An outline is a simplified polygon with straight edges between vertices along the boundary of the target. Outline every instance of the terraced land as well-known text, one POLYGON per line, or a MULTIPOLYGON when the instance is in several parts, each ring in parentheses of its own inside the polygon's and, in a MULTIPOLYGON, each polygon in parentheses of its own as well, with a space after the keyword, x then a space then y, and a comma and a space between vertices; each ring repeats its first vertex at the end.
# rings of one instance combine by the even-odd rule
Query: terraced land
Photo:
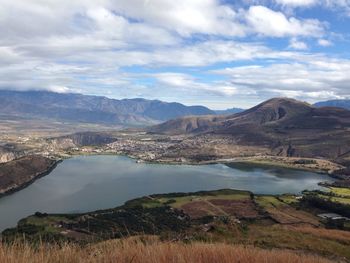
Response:
MULTIPOLYGON (((51 215, 39 213, 21 220, 16 228, 5 230, 2 234, 4 243, 24 239, 32 243, 45 241, 52 242, 71 242, 81 244, 93 243, 105 240, 134 236, 155 235, 162 240, 173 241, 200 242, 223 242, 231 244, 237 244, 250 245, 269 249, 273 248, 293 250, 325 256, 332 260, 339 261, 345 258, 350 260, 350 232, 334 229, 326 229, 324 223, 310 207, 306 208, 299 196, 289 195, 274 196, 254 195, 248 191, 230 190, 225 189, 217 191, 152 195, 128 201, 121 207, 82 214, 73 214, 51 215)), ((347 194, 345 190, 335 189, 339 192, 347 194)))
POLYGON ((350 200, 350 189, 348 188, 331 187, 330 187, 331 192, 339 196, 341 196, 345 198, 349 198, 350 200))
POLYGON ((259 217, 259 212, 252 198, 251 197, 251 193, 243 191, 230 191, 225 194, 225 192, 214 195, 201 195, 203 194, 180 197, 172 198, 163 198, 155 199, 164 204, 168 204, 172 207, 181 210, 188 215, 193 219, 201 218, 207 216, 220 216, 233 217, 239 219, 255 219, 259 217))
POLYGON ((268 213, 269 216, 275 221, 280 224, 299 225, 321 226, 317 217, 307 212, 300 210, 298 210, 287 203, 287 202, 291 202, 290 197, 285 199, 274 196, 257 196, 256 201, 261 208, 268 213))

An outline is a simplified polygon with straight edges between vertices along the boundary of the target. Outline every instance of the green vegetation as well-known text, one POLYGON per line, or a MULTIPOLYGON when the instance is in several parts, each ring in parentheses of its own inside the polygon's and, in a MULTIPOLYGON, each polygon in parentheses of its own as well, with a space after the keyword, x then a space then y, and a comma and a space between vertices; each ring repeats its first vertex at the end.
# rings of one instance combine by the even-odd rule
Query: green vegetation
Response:
POLYGON ((285 204, 275 196, 256 196, 256 198, 255 198, 258 204, 264 208, 275 207, 277 207, 285 204))
POLYGON ((350 198, 335 197, 331 197, 331 201, 333 202, 337 202, 343 204, 350 204, 350 198))
POLYGON ((278 199, 285 203, 289 205, 297 204, 299 201, 295 195, 284 194, 284 195, 279 196, 278 199))
POLYGON ((294 164, 305 164, 303 165, 308 164, 316 164, 318 163, 314 160, 310 159, 302 159, 294 161, 294 164))
POLYGON ((348 198, 350 199, 350 189, 348 188, 332 187, 330 187, 331 192, 338 196, 339 196, 343 197, 348 198))
POLYGON ((349 188, 331 187, 330 186, 330 191, 324 192, 326 191, 306 191, 305 193, 309 195, 313 195, 313 196, 330 202, 337 203, 340 205, 350 205, 350 190, 349 188))
POLYGON ((320 209, 332 212, 337 213, 346 217, 350 217, 350 198, 347 194, 349 189, 332 187, 331 191, 327 192, 323 191, 304 191, 303 204, 320 209))
POLYGON ((350 259, 350 232, 326 229, 323 221, 311 212, 318 206, 312 203, 314 197, 335 204, 332 200, 321 198, 322 192, 306 192, 302 200, 293 195, 270 196, 264 195, 254 195, 248 191, 220 190, 216 191, 189 193, 179 193, 147 196, 129 201, 121 207, 82 214, 66 215, 51 215, 38 213, 20 221, 17 227, 3 232, 3 239, 6 243, 16 240, 25 238, 29 242, 37 244, 42 241, 55 242, 71 242, 82 244, 138 235, 157 235, 162 240, 181 240, 187 242, 224 242, 234 244, 250 245, 269 249, 274 248, 303 251, 314 253, 324 256, 329 256, 350 259))

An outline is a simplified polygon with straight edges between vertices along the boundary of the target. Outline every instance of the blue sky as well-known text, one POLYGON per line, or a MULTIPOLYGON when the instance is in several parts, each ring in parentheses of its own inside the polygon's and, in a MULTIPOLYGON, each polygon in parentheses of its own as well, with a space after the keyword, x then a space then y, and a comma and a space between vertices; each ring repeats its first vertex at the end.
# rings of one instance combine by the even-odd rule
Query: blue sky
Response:
POLYGON ((291 97, 312 103, 321 100, 350 98, 350 0, 242 0, 238 1, 200 0, 60 0, 3 0, 0 4, 0 88, 18 90, 49 90, 59 92, 76 92, 95 95, 102 95, 118 99, 138 97, 180 102, 189 105, 204 105, 214 109, 237 107, 247 108, 271 97, 291 97))

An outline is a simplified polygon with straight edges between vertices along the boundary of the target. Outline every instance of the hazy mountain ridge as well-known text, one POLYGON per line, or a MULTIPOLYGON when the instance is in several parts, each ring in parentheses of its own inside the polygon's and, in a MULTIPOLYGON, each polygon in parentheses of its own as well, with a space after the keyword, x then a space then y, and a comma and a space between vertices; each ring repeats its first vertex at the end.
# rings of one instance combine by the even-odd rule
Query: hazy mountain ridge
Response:
POLYGON ((118 100, 105 97, 84 95, 80 94, 66 94, 43 91, 29 91, 23 92, 2 90, 0 93, 0 102, 2 106, 2 114, 36 118, 45 118, 69 121, 111 124, 152 124, 181 116, 192 115, 201 115, 214 114, 214 112, 207 108, 202 106, 188 106, 178 103, 168 103, 157 100, 135 99, 128 99, 118 100))
MULTIPOLYGON (((157 100, 149 100, 140 98, 116 100, 101 96, 93 96, 74 93, 57 93, 46 91, 20 91, 0 90, 0 102, 2 106, 2 115, 18 116, 28 118, 41 118, 54 119, 66 121, 111 124, 127 124, 146 125, 158 123, 185 116, 220 115, 231 116, 238 113, 245 112, 245 110, 240 108, 232 108, 224 110, 212 110, 204 106, 186 106, 180 103, 174 102, 170 103, 157 100)), ((337 107, 350 109, 350 100, 331 100, 313 104, 316 107, 337 107)))
POLYGON ((239 113, 244 111, 246 109, 238 108, 228 108, 230 109, 222 110, 215 110, 215 113, 219 115, 229 115, 239 113))
POLYGON ((326 101, 318 102, 313 105, 316 107, 333 107, 344 108, 350 110, 350 101, 349 99, 345 99, 343 100, 330 100, 326 101))

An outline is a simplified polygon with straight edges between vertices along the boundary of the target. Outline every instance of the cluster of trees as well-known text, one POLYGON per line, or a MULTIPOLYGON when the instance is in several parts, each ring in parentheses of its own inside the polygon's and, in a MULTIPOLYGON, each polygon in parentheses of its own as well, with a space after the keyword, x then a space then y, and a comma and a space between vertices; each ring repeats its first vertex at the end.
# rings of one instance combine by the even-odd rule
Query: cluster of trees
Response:
POLYGON ((349 217, 350 219, 350 205, 348 204, 341 203, 332 201, 331 198, 332 194, 331 196, 330 194, 328 199, 323 197, 318 196, 317 192, 311 194, 311 193, 304 195, 302 202, 303 204, 308 206, 317 208, 335 213, 336 213, 345 217, 349 217))

